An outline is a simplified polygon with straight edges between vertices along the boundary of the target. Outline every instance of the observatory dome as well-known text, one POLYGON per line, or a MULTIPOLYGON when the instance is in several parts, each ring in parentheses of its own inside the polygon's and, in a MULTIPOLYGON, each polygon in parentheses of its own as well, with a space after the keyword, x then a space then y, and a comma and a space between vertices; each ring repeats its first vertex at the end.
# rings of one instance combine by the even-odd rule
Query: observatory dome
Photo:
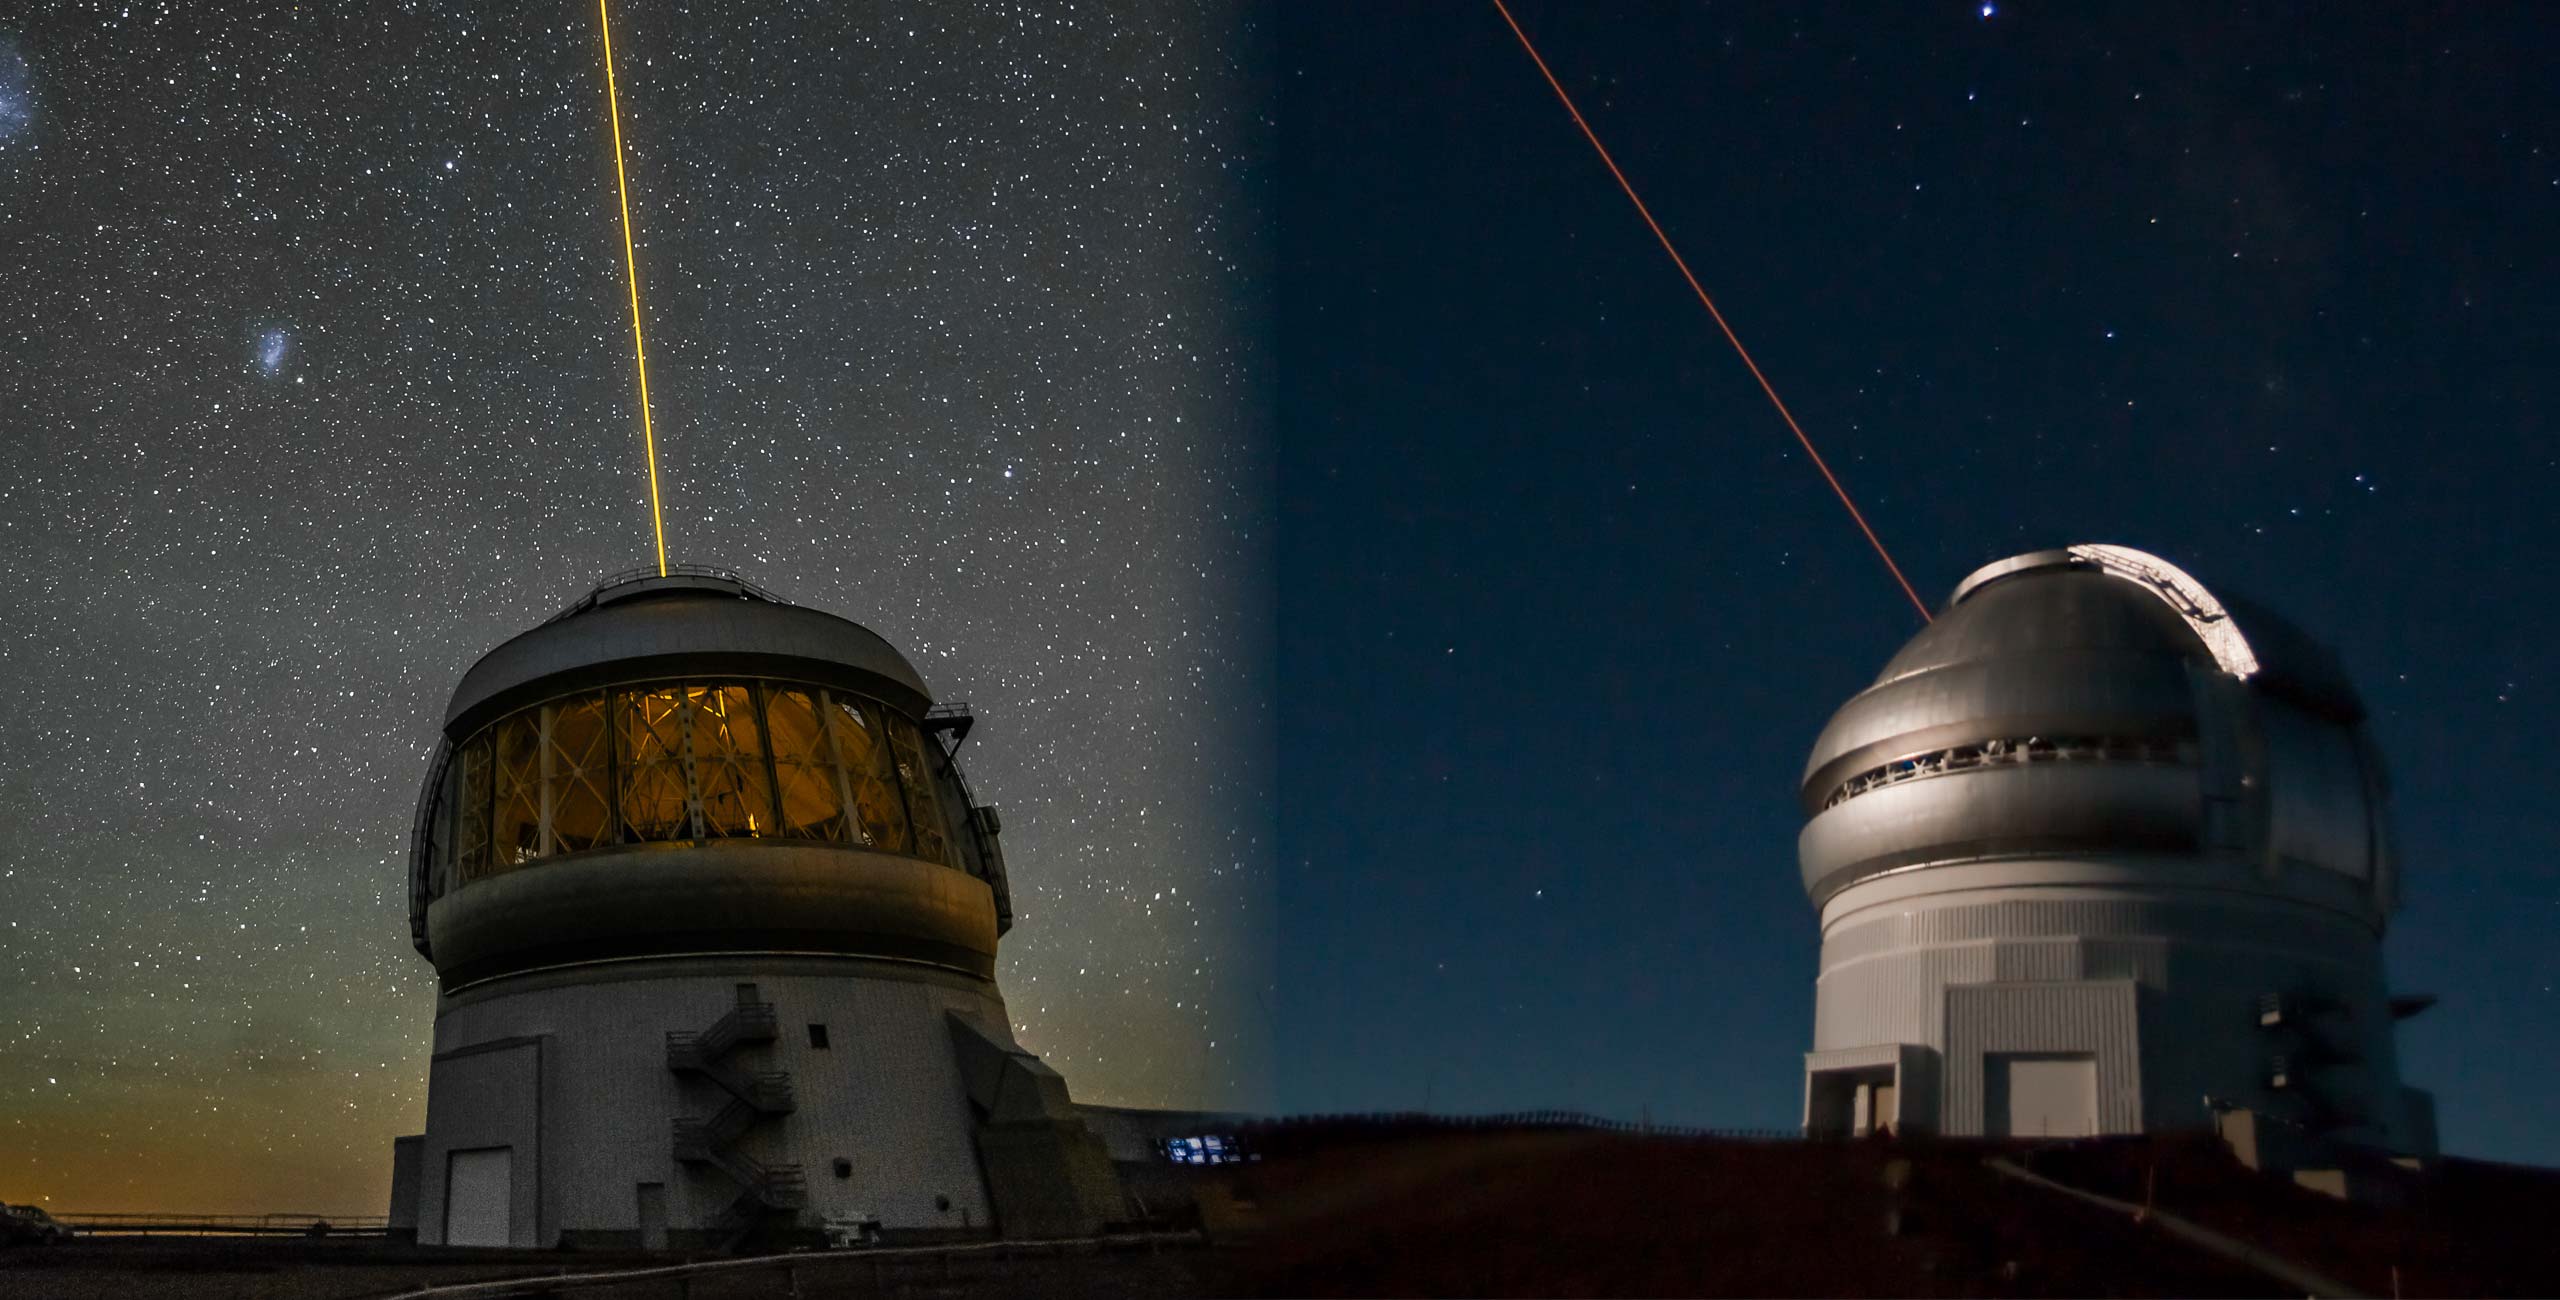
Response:
POLYGON ((1959 585, 1944 612, 1889 661, 1874 683, 1841 707, 1815 743, 1799 791, 1808 822, 1799 847, 1805 886, 1820 905, 1858 881, 1917 867, 2089 849, 2137 850, 2255 864, 2249 879, 2353 911, 2377 925, 2390 897, 2390 841, 2382 766, 2362 726, 2364 709, 2331 655, 2267 610, 2218 598, 2168 562, 2124 547, 2086 545, 2021 555, 1980 568, 1959 585), (2314 877, 2283 871, 2288 865, 2319 869, 2314 877))
POLYGON ((456 689, 444 723, 448 732, 464 731, 531 692, 555 690, 584 672, 628 679, 658 661, 684 672, 701 672, 706 658, 769 670, 788 667, 824 679, 844 679, 917 715, 925 711, 929 691, 913 666, 887 640, 853 622, 815 609, 785 603, 730 574, 680 572, 669 577, 641 576, 608 582, 549 620, 488 651, 466 674, 456 689))
POLYGON ((2432 1148, 2432 1101, 2399 1083, 2391 1024, 2425 1003, 2386 992, 2379 943, 2397 889, 2385 776, 2360 703, 2333 656, 2272 613, 2216 595, 2171 563, 2130 548, 2089 544, 2023 554, 1980 568, 1821 732, 1800 779, 1799 871, 1823 930, 1812 1051, 1806 1056, 1806 1127, 1820 1133, 1889 1127, 1999 1136, 2073 1136, 2207 1125, 2234 1107, 2269 1112, 2290 1130, 2412 1150, 2432 1148))
POLYGON ((464 675, 445 714, 442 745, 421 797, 411 865, 412 939, 451 988, 523 970, 613 958, 747 950, 839 954, 927 962, 987 978, 1009 907, 990 813, 971 807, 957 770, 929 735, 965 730, 966 713, 936 710, 916 669, 882 637, 838 616, 782 602, 727 572, 697 570, 612 579, 550 620, 492 649, 464 675))
POLYGON ((882 637, 841 618, 781 601, 723 570, 688 568, 614 577, 551 619, 487 652, 457 684, 418 804, 409 872, 412 940, 440 977, 424 1133, 395 1142, 393 1222, 426 1243, 456 1245, 716 1246, 809 1244, 830 1224, 863 1234, 1080 1236, 1123 1213, 1116 1175, 1057 1073, 1020 1045, 994 977, 998 942, 1011 921, 998 815, 972 797, 956 754, 973 721, 965 706, 937 705, 913 665, 882 637))

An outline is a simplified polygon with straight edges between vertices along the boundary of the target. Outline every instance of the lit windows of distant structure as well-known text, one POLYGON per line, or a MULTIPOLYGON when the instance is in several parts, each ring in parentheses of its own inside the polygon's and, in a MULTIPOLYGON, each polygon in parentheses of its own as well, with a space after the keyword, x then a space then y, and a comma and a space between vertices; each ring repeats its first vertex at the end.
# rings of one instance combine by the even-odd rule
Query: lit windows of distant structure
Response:
POLYGON ((870 700, 791 682, 652 682, 547 701, 502 717, 466 742, 456 755, 450 793, 456 877, 463 884, 549 858, 620 845, 758 837, 843 844, 953 865, 921 733, 914 722, 870 700))
POLYGON ((1181 1136, 1164 1139, 1163 1148, 1166 1158, 1172 1163, 1190 1165, 1220 1165, 1260 1160, 1259 1154, 1251 1152, 1233 1135, 1202 1135, 1198 1136, 1181 1136))
POLYGON ((2195 743, 2189 739, 2158 737, 2029 736, 1995 739, 1914 754, 1859 772, 1832 790, 1820 805, 1826 809, 1873 790, 1911 780, 1995 766, 2053 762, 2107 761, 2194 766, 2197 760, 2195 743))

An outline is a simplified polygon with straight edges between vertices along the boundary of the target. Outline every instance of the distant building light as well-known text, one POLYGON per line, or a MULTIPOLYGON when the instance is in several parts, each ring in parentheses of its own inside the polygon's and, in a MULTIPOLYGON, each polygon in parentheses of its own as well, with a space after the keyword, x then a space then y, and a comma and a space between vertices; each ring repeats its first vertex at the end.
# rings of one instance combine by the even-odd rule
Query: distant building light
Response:
POLYGON ((1242 1142, 1233 1135, 1203 1135, 1166 1138, 1162 1146, 1167 1159, 1172 1163, 1188 1165, 1218 1165, 1259 1161, 1260 1154, 1248 1151, 1242 1142))

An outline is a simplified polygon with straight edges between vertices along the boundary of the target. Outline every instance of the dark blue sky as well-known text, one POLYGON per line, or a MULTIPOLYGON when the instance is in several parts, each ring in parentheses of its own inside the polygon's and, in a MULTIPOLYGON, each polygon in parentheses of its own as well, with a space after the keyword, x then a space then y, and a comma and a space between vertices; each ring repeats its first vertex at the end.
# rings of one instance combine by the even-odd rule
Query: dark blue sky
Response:
MULTIPOLYGON (((2547 665, 2560 589, 2542 532, 2560 472, 2551 444, 2560 145, 2554 25, 2530 7, 2037 5, 1603 7, 1523 2, 1519 17, 1929 601, 1981 561, 2085 539, 2156 550, 2216 587, 2270 601, 2339 650, 2367 696, 2395 776, 2410 895, 2387 944, 2395 987, 2445 996, 2402 1034, 2405 1074, 2436 1093, 2450 1150, 2560 1163, 2546 1082, 2560 1051, 2560 830, 2539 780, 2559 718, 2547 665)), ((1795 878, 1793 785, 1817 728, 1915 630, 1917 621, 1488 4, 1291 4, 1280 7, 1277 209, 1281 369, 1279 1097, 1291 1109, 1576 1107, 1727 1126, 1792 1126, 1810 1020, 1815 920, 1795 878)))

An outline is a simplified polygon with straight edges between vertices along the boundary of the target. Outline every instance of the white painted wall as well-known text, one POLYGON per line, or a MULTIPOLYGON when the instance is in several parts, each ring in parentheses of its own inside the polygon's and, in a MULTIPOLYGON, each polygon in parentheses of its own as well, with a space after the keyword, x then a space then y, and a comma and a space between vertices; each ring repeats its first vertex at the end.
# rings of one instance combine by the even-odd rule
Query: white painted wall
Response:
POLYGON ((705 1030, 736 1003, 735 985, 752 982, 780 1019, 777 1042, 743 1046, 725 1060, 742 1071, 786 1070, 795 1085, 797 1111, 752 1129, 740 1147, 762 1163, 802 1165, 809 1190, 809 1219, 864 1213, 890 1228, 985 1227, 991 1212, 976 1160, 974 1123, 944 1017, 956 1009, 1010 1034, 1007 1013, 992 985, 923 967, 824 956, 624 963, 523 977, 447 999, 436 1024, 440 1073, 476 1046, 522 1039, 540 1043, 539 1104, 528 1090, 431 1083, 428 1149, 439 1162, 445 1134, 477 1133, 540 1121, 523 1148, 538 1149, 540 1220, 527 1244, 552 1244, 564 1230, 639 1231, 639 1186, 663 1183, 667 1224, 678 1231, 705 1225, 739 1190, 715 1168, 678 1164, 672 1157, 671 1123, 676 1116, 707 1117, 727 1100, 714 1084, 666 1069, 665 1033, 705 1030), (810 1047, 806 1025, 827 1025, 829 1048, 810 1047), (833 1175, 836 1157, 850 1161, 850 1178, 833 1175))
MULTIPOLYGON (((2264 1088, 2267 1059, 2280 1040, 2257 1025, 2259 994, 2317 989, 2335 1003, 2321 1030, 2361 1059, 2318 1076, 2332 1095, 2377 1117, 2384 1140, 2402 1140, 2405 1119, 2378 938, 2354 916, 2299 897, 2290 879, 2258 890, 2229 868, 2131 857, 2118 861, 2024 859, 1923 869, 1859 884, 1826 905, 1812 1061, 1894 1044, 1919 1048, 1938 1077, 1934 1113, 1942 1132, 1979 1133, 1994 1125, 1982 1073, 1984 1052, 2037 1050, 2093 1053, 2100 1132, 2208 1126, 2205 1097, 2287 1113, 2290 1101, 2264 1088), (1957 1002, 1949 992, 1995 986, 2064 990, 2123 985, 2126 996, 2045 1004, 2034 999, 1957 1002), (1953 1027, 1979 1024, 1961 1044, 1953 1027)), ((1911 1120, 1915 1097, 1906 1092, 1902 1113, 1911 1120)))

